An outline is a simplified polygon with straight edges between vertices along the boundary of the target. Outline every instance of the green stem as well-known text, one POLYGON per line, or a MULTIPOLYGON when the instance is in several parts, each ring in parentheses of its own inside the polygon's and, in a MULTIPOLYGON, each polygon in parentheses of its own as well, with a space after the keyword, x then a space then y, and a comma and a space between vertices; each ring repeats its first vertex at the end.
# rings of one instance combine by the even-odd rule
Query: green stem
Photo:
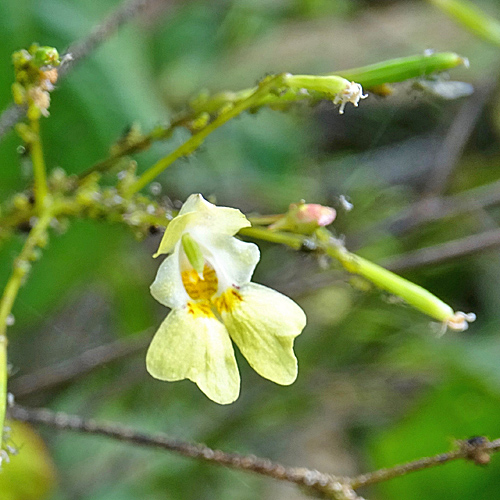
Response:
POLYGON ((274 214, 276 215, 254 216, 249 216, 247 217, 250 222, 251 222, 253 226, 258 225, 256 226, 261 225, 266 226, 277 222, 285 217, 285 214, 274 214))
MULTIPOLYGON (((253 101, 251 107, 256 108, 267 106, 273 109, 282 109, 293 103, 303 101, 316 102, 344 89, 346 84, 346 79, 360 84, 367 90, 383 84, 400 82, 408 79, 421 77, 450 69, 465 63, 465 59, 454 53, 445 52, 428 55, 420 55, 394 59, 363 67, 341 71, 327 75, 287 75, 283 79, 283 87, 279 93, 264 93, 256 100, 254 94, 259 91, 259 87, 248 88, 236 92, 230 91, 220 92, 209 97, 200 97, 192 101, 188 110, 184 111, 173 121, 166 126, 160 126, 130 144, 125 144, 110 156, 94 165, 79 175, 80 180, 93 172, 107 172, 124 156, 148 149, 153 142, 169 138, 175 128, 185 126, 190 127, 190 123, 203 113, 215 115, 226 107, 232 106, 237 109, 251 97, 253 101), (303 92, 303 88, 309 92, 303 92)), ((201 131, 195 134, 198 138, 201 131)))
POLYGON ((19 255, 14 261, 12 273, 7 283, 0 301, 0 411, 0 449, 2 439, 4 420, 5 418, 7 395, 7 323, 20 288, 24 280, 30 269, 33 258, 33 252, 37 246, 39 246, 52 219, 53 215, 52 210, 46 209, 42 214, 30 232, 24 246, 19 255))
POLYGON ((343 91, 350 83, 349 81, 342 77, 334 75, 323 76, 309 75, 288 75, 285 80, 286 85, 291 89, 300 91, 301 89, 305 89, 309 91, 314 91, 333 96, 343 91))
POLYGON ((30 147, 34 178, 34 193, 36 206, 39 212, 41 212, 46 197, 48 193, 46 174, 46 170, 40 134, 40 122, 38 118, 30 120, 30 127, 33 134, 33 137, 30 143, 30 147))
POLYGON ((300 249, 306 240, 306 236, 291 233, 270 231, 269 229, 265 228, 252 226, 240 230, 238 234, 264 241, 286 245, 296 250, 300 249))
POLYGON ((7 341, 5 335, 0 336, 0 451, 2 448, 2 443, 4 431, 4 424, 7 405, 7 381, 8 373, 7 366, 8 368, 7 357, 7 341))
POLYGON ((180 157, 188 155, 195 151, 203 142, 208 135, 233 118, 239 115, 243 112, 259 103, 260 99, 281 83, 283 79, 282 74, 271 78, 260 84, 256 91, 252 93, 249 97, 228 110, 220 114, 214 121, 198 132, 193 134, 191 138, 171 153, 160 160, 145 172, 127 190, 125 195, 129 197, 144 187, 155 178, 180 157))

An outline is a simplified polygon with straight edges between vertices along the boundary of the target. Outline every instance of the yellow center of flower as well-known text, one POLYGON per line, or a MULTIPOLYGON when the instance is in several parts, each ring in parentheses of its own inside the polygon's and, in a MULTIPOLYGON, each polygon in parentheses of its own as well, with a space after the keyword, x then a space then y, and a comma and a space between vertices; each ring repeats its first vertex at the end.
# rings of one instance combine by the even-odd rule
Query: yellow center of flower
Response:
POLYGON ((214 269, 209 264, 205 263, 203 271, 203 275, 201 278, 197 271, 191 268, 181 272, 181 275, 183 284, 186 291, 191 298, 195 300, 209 300, 217 292, 218 286, 218 280, 214 269))
POLYGON ((213 317, 222 313, 231 311, 235 305, 243 300, 241 296, 235 288, 228 288, 219 297, 214 297, 218 289, 218 279, 215 271, 209 264, 205 263, 202 276, 194 269, 188 269, 181 272, 182 281, 185 289, 189 296, 193 301, 187 302, 188 312, 194 316, 204 316, 213 317))

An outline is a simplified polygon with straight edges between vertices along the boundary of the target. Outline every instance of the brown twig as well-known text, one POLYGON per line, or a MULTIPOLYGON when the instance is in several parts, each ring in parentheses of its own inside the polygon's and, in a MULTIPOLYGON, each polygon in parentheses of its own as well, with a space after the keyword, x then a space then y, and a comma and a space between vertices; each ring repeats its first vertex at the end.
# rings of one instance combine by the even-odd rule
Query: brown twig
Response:
POLYGON ((67 430, 109 437, 123 442, 171 451, 187 457, 254 473, 306 487, 337 500, 354 500, 358 498, 353 491, 357 489, 460 459, 469 460, 481 466, 489 463, 491 454, 500 451, 500 438, 490 442, 486 437, 476 437, 457 442, 457 449, 431 457, 424 458, 401 465, 364 474, 354 478, 338 477, 305 468, 287 467, 267 459, 251 455, 247 456, 212 449, 203 444, 191 443, 171 438, 164 434, 151 435, 120 425, 100 422, 46 409, 30 409, 15 405, 8 410, 10 418, 36 424, 44 424, 62 430, 67 430))
POLYGON ((386 469, 382 469, 353 478, 350 483, 353 489, 356 489, 405 475, 410 473, 437 466, 456 460, 461 459, 469 460, 479 465, 484 465, 488 463, 491 454, 500 450, 500 438, 490 442, 487 438, 481 437, 474 437, 467 440, 457 442, 458 449, 431 457, 424 458, 386 469))
MULTIPOLYGON (((143 12, 150 4, 159 0, 131 0, 121 5, 100 24, 93 29, 90 34, 81 40, 72 44, 65 53, 66 56, 70 55, 72 58, 66 57, 64 62, 59 69, 59 78, 64 77, 67 73, 73 69, 76 64, 86 57, 100 45, 108 39, 123 25, 127 22, 143 12)), ((10 104, 0 116, 0 139, 26 114, 26 107, 13 104, 10 104)))
POLYGON ((212 449, 202 444, 191 443, 171 438, 164 434, 149 435, 124 426, 84 419, 79 416, 71 415, 46 409, 29 409, 16 405, 9 409, 9 416, 13 419, 31 423, 44 424, 62 430, 67 430, 109 437, 120 441, 142 446, 158 448, 174 452, 187 457, 221 465, 236 469, 254 473, 303 486, 328 495, 332 498, 340 500, 347 500, 350 489, 347 483, 340 478, 303 468, 287 467, 264 458, 260 458, 252 455, 246 456, 235 453, 230 453, 212 449))
POLYGON ((147 330, 130 338, 122 339, 88 350, 79 355, 64 361, 16 378, 9 382, 9 391, 15 394, 18 399, 65 384, 87 374, 103 365, 134 354, 146 349, 151 340, 151 331, 147 330))
POLYGON ((396 272, 419 268, 425 266, 438 264, 462 257, 468 256, 476 253, 495 248, 500 247, 500 228, 480 233, 433 246, 406 253, 396 257, 384 260, 381 265, 390 270, 396 272))

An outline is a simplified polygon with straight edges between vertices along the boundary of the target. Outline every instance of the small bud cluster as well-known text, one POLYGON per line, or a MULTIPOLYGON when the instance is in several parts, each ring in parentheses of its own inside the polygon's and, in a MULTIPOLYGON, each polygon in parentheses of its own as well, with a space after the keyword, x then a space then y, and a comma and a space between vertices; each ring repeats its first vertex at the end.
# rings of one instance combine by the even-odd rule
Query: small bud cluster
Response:
POLYGON ((49 115, 48 109, 50 105, 50 93, 53 89, 58 77, 57 67, 60 63, 59 55, 56 49, 51 47, 41 47, 34 43, 28 50, 23 49, 14 53, 12 58, 14 66, 16 80, 12 87, 13 98, 16 103, 22 105, 28 104, 28 116, 33 119, 37 118, 41 115, 45 116, 49 115))
MULTIPOLYGON (((140 239, 150 233, 152 228, 164 219, 165 223, 172 218, 171 211, 148 197, 138 194, 129 199, 124 193, 127 187, 136 181, 135 170, 136 166, 135 162, 131 162, 128 166, 117 174, 118 180, 117 187, 102 188, 99 184, 100 175, 96 173, 87 176, 75 193, 75 200, 80 210, 89 217, 95 219, 106 219, 111 222, 122 221, 134 229, 135 236, 140 239)), ((162 187, 155 186, 155 192, 160 192, 162 187)))

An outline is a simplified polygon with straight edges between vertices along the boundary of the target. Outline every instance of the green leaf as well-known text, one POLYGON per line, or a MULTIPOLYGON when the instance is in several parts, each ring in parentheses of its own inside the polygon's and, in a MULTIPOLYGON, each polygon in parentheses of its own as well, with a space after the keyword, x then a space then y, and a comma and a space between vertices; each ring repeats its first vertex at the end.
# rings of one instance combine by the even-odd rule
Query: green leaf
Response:
POLYGON ((7 423, 11 428, 11 443, 18 451, 17 455, 11 455, 9 463, 3 462, 0 474, 0 490, 2 500, 41 500, 47 498, 55 486, 56 476, 52 461, 43 441, 27 424, 16 422, 7 423))

